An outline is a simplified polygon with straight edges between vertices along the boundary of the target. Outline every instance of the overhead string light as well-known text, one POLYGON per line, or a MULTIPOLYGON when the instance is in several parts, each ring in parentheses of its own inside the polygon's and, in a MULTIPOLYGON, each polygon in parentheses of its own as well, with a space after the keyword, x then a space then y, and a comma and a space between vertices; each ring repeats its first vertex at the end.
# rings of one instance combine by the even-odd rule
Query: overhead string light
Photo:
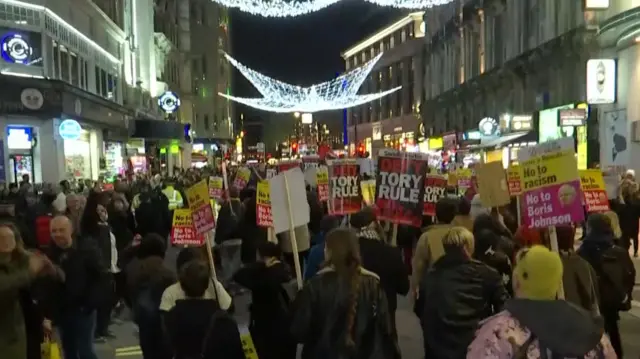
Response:
MULTIPOLYGON (((268 1, 262 0, 211 0, 217 3, 230 8, 235 8, 251 14, 267 17, 294 17, 304 15, 318 11, 345 0, 324 0, 294 1, 272 0, 268 1)), ((450 3, 454 0, 364 0, 380 6, 387 6, 405 9, 425 9, 450 3)))
POLYGON ((374 94, 358 95, 358 91, 382 55, 380 54, 362 66, 329 81, 307 87, 292 85, 269 77, 247 67, 225 53, 228 60, 258 91, 264 97, 260 98, 243 98, 221 93, 219 95, 233 101, 265 111, 280 113, 288 113, 292 112, 311 113, 328 110, 343 109, 360 105, 383 97, 400 89, 400 86, 386 91, 374 94))

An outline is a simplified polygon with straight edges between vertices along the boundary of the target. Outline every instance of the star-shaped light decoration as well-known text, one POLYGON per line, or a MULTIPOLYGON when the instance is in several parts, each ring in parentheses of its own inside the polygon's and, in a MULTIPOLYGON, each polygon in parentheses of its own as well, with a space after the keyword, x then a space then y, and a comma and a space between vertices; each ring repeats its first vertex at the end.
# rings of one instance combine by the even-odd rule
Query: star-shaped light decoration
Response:
POLYGON ((220 92, 219 95, 236 102, 261 110, 279 113, 313 113, 321 111, 343 109, 356 106, 379 99, 400 89, 402 86, 374 94, 357 95, 358 91, 377 62, 381 58, 382 53, 362 66, 340 76, 335 79, 307 87, 292 85, 269 77, 247 67, 237 61, 227 54, 224 55, 232 65, 239 70, 242 74, 261 94, 263 98, 244 98, 232 96, 220 92))

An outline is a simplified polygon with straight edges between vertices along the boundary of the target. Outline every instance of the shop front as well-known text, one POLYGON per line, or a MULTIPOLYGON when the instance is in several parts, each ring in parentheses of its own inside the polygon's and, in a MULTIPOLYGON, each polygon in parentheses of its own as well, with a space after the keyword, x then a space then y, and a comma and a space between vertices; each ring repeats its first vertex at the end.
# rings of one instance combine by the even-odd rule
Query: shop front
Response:
POLYGON ((190 126, 174 121, 137 118, 130 122, 130 138, 144 141, 144 161, 147 169, 156 172, 167 170, 169 174, 173 174, 174 168, 191 168, 192 144, 184 141, 190 136, 190 126))
POLYGON ((590 106, 585 103, 573 103, 562 106, 539 111, 538 134, 538 138, 540 143, 565 137, 573 137, 576 141, 576 152, 579 169, 587 169, 589 166, 590 159, 597 156, 590 155, 588 134, 590 123, 597 124, 597 115, 590 110, 590 106))

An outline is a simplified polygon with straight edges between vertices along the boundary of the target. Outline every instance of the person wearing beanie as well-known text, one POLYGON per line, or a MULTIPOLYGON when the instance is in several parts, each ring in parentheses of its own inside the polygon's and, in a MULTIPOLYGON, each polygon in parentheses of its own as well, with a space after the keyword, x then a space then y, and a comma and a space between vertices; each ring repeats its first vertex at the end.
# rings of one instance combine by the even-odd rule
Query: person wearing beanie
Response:
POLYGON ((562 285, 563 269, 562 261, 558 253, 553 252, 544 246, 536 245, 529 248, 525 248, 518 253, 513 275, 513 287, 516 298, 508 301, 503 311, 483 323, 467 351, 467 359, 553 358, 596 358, 613 359, 618 357, 615 352, 599 321, 588 312, 564 300, 557 300, 562 285), (541 353, 547 352, 545 357, 541 353))
POLYGON ((397 307, 397 295, 406 295, 409 291, 409 281, 408 272, 402 258, 400 249, 387 244, 383 237, 382 231, 372 208, 368 207, 350 216, 350 226, 356 231, 359 243, 362 267, 378 275, 380 279, 380 283, 386 293, 391 319, 392 328, 396 334, 395 314, 397 307))
POLYGON ((467 346, 472 342, 478 323, 501 310, 504 303, 509 297, 500 274, 489 266, 473 258, 475 242, 473 234, 464 227, 453 227, 441 240, 445 252, 425 275, 420 285, 420 292, 414 309, 419 318, 422 329, 425 354, 425 358, 464 358, 467 346))
POLYGON ((577 253, 588 262, 597 274, 596 284, 599 295, 599 311, 604 320, 604 327, 619 357, 622 357, 622 347, 618 323, 619 319, 619 312, 629 310, 631 306, 632 295, 636 276, 635 268, 627 250, 615 244, 615 230, 610 219, 606 214, 594 213, 587 218, 586 235, 577 253))

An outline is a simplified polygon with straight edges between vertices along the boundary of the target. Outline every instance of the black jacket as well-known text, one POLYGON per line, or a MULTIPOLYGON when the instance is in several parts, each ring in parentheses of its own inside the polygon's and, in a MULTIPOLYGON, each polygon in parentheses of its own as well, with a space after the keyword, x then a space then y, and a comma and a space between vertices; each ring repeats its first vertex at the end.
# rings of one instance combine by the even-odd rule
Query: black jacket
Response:
POLYGON ((243 203, 236 199, 232 199, 223 203, 218 214, 215 237, 215 242, 219 244, 231 239, 241 238, 240 228, 244 215, 245 210, 243 203))
POLYGON ((177 300, 175 307, 165 316, 167 333, 171 341, 175 359, 199 358, 204 359, 245 359, 242 343, 236 322, 227 313, 219 313, 218 305, 214 300, 196 299, 177 300), (214 313, 218 313, 213 325, 210 324, 214 313))
POLYGON ((393 319, 397 306, 397 295, 406 295, 409 290, 409 279, 407 269, 402 259, 400 249, 391 246, 380 240, 364 238, 360 237, 359 240, 362 265, 364 268, 378 275, 380 279, 380 283, 386 295, 389 307, 389 311, 393 319))
POLYGON ((282 328, 289 318, 289 314, 283 306, 285 300, 283 284, 291 282, 292 277, 286 265, 279 262, 268 267, 263 263, 254 263, 240 269, 233 277, 234 281, 250 290, 252 294, 252 302, 250 306, 250 322, 249 327, 256 350, 260 359, 296 359, 296 346, 288 332, 282 328))
POLYGON ((374 273, 361 269, 357 305, 352 334, 356 346, 349 348, 346 343, 346 319, 349 308, 349 286, 330 268, 325 268, 308 281, 296 298, 291 328, 291 332, 296 342, 304 344, 301 359, 351 358, 368 359, 400 359, 399 347, 393 333, 386 297, 377 277, 374 273))
POLYGON ((88 241, 78 240, 70 249, 61 249, 54 245, 49 248, 47 255, 51 261, 61 269, 65 276, 64 281, 49 280, 41 284, 47 288, 43 292, 45 298, 39 303, 46 317, 55 321, 70 312, 78 310, 92 311, 100 304, 102 291, 101 285, 104 281, 106 272, 102 263, 102 257, 96 247, 88 241))
POLYGON ((419 300, 422 310, 419 314, 423 333, 426 358, 451 359, 465 358, 467 348, 472 341, 476 330, 480 321, 500 311, 508 297, 504 284, 498 272, 481 262, 466 258, 462 254, 458 255, 446 254, 435 263, 433 268, 423 277, 420 290, 419 300))

